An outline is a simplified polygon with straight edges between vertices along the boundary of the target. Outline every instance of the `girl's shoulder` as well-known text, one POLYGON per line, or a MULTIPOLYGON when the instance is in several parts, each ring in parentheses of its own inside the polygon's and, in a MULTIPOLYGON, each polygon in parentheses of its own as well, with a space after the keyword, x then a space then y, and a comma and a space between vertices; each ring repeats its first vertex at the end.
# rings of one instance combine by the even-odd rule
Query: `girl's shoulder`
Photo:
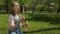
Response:
POLYGON ((12 16, 10 13, 9 18, 13 18, 13 14, 12 16))

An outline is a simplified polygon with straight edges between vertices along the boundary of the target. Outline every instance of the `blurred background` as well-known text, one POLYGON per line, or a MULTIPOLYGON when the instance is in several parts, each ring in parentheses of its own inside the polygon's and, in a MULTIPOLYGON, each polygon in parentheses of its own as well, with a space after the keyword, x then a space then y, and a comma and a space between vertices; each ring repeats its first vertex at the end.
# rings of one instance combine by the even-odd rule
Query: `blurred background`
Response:
MULTIPOLYGON (((60 0, 0 0, 0 34, 8 34, 8 19, 10 8, 10 3, 11 3, 15 1, 19 2, 20 6, 20 13, 23 14, 24 14, 26 20, 27 18, 29 22, 28 23, 28 32, 25 32, 23 27, 22 30, 24 33, 25 34, 60 34, 60 0)), ((24 23, 26 22, 25 20, 24 23)))

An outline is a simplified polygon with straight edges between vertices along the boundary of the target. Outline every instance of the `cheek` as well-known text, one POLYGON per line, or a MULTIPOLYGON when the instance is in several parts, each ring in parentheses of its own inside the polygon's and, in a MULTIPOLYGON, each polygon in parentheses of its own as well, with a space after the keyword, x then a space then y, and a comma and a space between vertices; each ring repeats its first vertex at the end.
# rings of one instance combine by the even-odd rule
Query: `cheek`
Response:
POLYGON ((20 11, 20 7, 19 6, 15 6, 14 9, 15 10, 20 11))
POLYGON ((20 7, 17 7, 17 9, 20 9, 20 7))
POLYGON ((17 7, 17 10, 20 10, 20 7, 17 7))

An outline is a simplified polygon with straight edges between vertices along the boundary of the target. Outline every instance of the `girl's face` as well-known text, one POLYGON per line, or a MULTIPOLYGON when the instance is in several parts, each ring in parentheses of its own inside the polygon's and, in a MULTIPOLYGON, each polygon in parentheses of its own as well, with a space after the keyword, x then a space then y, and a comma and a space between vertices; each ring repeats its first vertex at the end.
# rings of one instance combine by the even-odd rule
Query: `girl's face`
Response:
POLYGON ((20 10, 20 8, 19 3, 14 3, 13 9, 14 11, 13 10, 14 14, 17 14, 20 10))

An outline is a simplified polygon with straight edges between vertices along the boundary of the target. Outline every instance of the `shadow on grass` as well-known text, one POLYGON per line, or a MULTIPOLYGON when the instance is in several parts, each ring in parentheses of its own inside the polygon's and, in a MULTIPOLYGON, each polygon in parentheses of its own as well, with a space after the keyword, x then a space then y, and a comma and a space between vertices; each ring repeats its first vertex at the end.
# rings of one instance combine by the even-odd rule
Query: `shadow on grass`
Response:
POLYGON ((29 22, 30 20, 39 21, 50 22, 52 24, 60 24, 60 14, 36 14, 34 15, 30 18, 28 18, 29 22))
POLYGON ((59 28, 54 28, 42 29, 43 30, 39 29, 37 31, 33 31, 23 32, 26 33, 32 33, 44 31, 53 30, 60 30, 60 26, 59 28))
MULTIPOLYGON (((35 31, 28 31, 26 32, 24 31, 22 32, 26 34, 27 33, 32 33, 44 31, 55 30, 60 30, 60 27, 56 28, 52 28, 44 29, 38 29, 35 31)), ((0 30, 6 31, 7 30, 8 30, 9 32, 8 27, 3 27, 5 28, 0 28, 0 30), (7 29, 6 29, 6 28, 7 28, 7 29)), ((6 33, 8 32, 4 32, 6 33)))

